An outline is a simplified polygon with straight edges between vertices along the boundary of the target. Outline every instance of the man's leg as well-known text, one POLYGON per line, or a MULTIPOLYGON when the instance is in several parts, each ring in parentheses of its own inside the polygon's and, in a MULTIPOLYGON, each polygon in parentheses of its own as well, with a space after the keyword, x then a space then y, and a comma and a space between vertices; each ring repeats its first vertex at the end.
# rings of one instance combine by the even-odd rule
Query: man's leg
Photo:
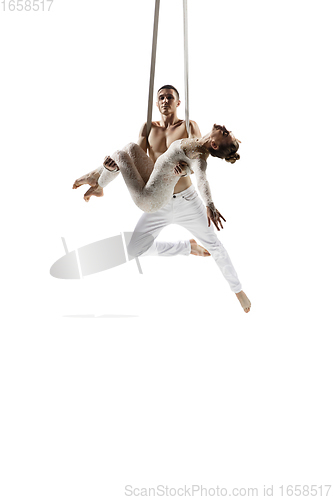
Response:
POLYGON ((172 202, 168 202, 170 203, 155 213, 143 213, 138 222, 135 228, 130 242, 128 246, 128 251, 130 255, 138 257, 139 256, 144 257, 155 256, 172 257, 180 255, 189 256, 190 254, 196 256, 207 257, 211 255, 206 249, 197 243, 195 239, 171 241, 155 241, 162 229, 173 222, 172 202))
POLYGON ((138 257, 141 256, 165 256, 186 255, 190 255, 191 251, 191 244, 188 240, 172 242, 155 241, 161 230, 172 222, 172 214, 170 211, 171 202, 167 205, 158 211, 151 213, 143 213, 138 222, 135 228, 130 242, 128 246, 128 253, 132 256, 138 257), (154 241, 152 245, 152 237, 154 241))
MULTIPOLYGON (((129 247, 129 253, 138 256, 168 256, 185 255, 210 256, 209 252, 201 246, 193 239, 176 241, 172 242, 168 241, 156 241, 156 238, 164 227, 171 223, 170 208, 170 203, 156 212, 150 213, 144 213, 139 220, 132 237, 129 247), (151 246, 151 237, 155 240, 151 246)), ((135 143, 129 143, 122 149, 130 158, 144 182, 147 182, 154 168, 154 164, 150 157, 135 143)))
POLYGON ((212 224, 208 227, 206 208, 193 187, 192 187, 177 196, 174 200, 174 211, 175 215, 174 222, 184 227, 192 233, 205 246, 212 256, 229 285, 231 289, 237 296, 245 312, 249 312, 251 304, 243 291, 235 269, 226 250, 218 238, 212 224))

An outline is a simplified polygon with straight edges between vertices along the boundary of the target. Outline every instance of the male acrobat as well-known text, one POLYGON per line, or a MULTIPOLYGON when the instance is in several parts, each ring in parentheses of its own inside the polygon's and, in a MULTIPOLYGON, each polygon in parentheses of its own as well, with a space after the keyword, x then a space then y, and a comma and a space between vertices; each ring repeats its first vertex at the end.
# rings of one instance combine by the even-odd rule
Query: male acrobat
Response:
MULTIPOLYGON (((218 231, 222 225, 220 214, 214 215, 209 209, 205 210, 204 206, 192 184, 190 176, 180 178, 175 187, 173 196, 168 204, 156 212, 150 213, 143 213, 136 226, 130 244, 129 251, 137 256, 148 256, 153 255, 164 256, 187 255, 192 254, 202 256, 212 255, 214 259, 246 313, 250 311, 251 303, 242 288, 235 270, 227 252, 217 237, 213 227, 213 223, 218 231), (189 230, 206 248, 201 247, 194 239, 187 241, 170 242, 156 241, 157 237, 163 228, 172 223, 178 224, 189 230), (155 242, 151 245, 151 235, 155 242)), ((138 144, 149 157, 155 162, 160 155, 164 153, 174 141, 187 137, 185 122, 177 117, 177 109, 180 104, 178 91, 172 85, 167 85, 160 88, 157 94, 157 105, 161 115, 160 121, 153 122, 148 139, 146 123, 141 127, 138 144)), ((103 188, 106 184, 103 177, 104 166, 76 180, 72 188, 76 188, 84 184, 90 184, 91 188, 84 194, 84 198, 87 202, 92 195, 99 197, 103 195, 103 188)), ((191 137, 201 137, 198 125, 191 119, 190 124, 191 137)), ((143 175, 149 176, 152 170, 147 168, 143 175)), ((115 172, 113 179, 120 173, 115 172)))

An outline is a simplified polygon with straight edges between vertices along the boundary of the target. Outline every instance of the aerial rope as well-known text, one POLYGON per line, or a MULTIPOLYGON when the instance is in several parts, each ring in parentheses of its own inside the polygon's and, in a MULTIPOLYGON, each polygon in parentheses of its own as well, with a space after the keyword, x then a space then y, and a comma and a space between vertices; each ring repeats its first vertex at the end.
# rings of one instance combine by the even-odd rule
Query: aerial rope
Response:
POLYGON ((189 114, 189 88, 188 65, 188 27, 187 4, 187 0, 183 0, 183 15, 184 37, 184 77, 185 99, 185 121, 188 137, 190 137, 189 114))
MULTIPOLYGON (((152 109, 154 94, 154 81, 155 77, 156 55, 158 31, 160 0, 155 0, 154 24, 153 29, 153 33, 151 59, 148 105, 147 118, 147 139, 151 130, 152 116, 152 109)), ((185 121, 188 137, 190 137, 189 114, 189 96, 188 73, 188 27, 187 4, 187 0, 183 0, 183 21, 184 43, 184 66, 185 100, 185 121)))

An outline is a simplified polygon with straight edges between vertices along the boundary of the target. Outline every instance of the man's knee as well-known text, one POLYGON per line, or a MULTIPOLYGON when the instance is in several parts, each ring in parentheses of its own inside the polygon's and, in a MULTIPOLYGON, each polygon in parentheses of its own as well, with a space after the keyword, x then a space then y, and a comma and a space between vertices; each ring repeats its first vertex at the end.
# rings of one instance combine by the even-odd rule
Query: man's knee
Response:
POLYGON ((128 255, 133 258, 138 257, 147 251, 152 245, 154 241, 153 237, 150 233, 146 233, 134 232, 128 245, 127 246, 128 255))

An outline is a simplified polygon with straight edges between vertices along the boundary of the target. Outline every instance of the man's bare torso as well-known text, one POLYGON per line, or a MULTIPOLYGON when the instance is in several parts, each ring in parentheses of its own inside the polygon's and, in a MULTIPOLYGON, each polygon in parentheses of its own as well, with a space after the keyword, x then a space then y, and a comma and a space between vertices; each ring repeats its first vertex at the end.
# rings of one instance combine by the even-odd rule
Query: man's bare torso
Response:
MULTIPOLYGON (((149 155, 155 164, 158 157, 165 153, 171 144, 175 141, 188 137, 184 120, 178 120, 175 124, 166 126, 162 123, 157 121, 153 122, 149 136, 149 144, 146 150, 147 142, 139 140, 139 144, 149 155)), ((192 183, 190 177, 181 177, 175 187, 174 192, 178 193, 188 188, 192 183)), ((190 120, 191 135, 195 137, 200 137, 200 132, 196 123, 190 120)))

